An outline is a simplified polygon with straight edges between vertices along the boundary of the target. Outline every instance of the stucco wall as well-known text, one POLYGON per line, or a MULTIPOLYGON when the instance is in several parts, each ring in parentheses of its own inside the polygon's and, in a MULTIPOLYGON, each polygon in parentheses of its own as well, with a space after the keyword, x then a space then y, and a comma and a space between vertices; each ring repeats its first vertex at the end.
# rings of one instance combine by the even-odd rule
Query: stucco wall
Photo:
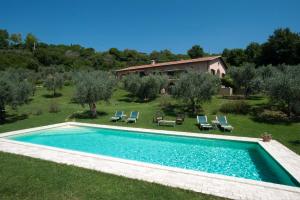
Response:
POLYGON ((214 73, 220 77, 224 76, 226 73, 225 67, 223 63, 220 59, 215 59, 217 60, 210 61, 209 70, 211 73, 213 68, 214 71, 216 72, 214 73))

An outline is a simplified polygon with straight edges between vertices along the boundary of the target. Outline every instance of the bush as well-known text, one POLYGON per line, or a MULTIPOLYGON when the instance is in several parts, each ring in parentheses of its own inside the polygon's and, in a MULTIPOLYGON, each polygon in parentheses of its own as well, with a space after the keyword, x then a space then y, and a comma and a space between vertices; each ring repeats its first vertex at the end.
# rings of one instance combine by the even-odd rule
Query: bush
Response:
POLYGON ((250 111, 251 106, 247 103, 244 101, 234 101, 236 102, 232 102, 226 103, 221 105, 220 112, 224 113, 228 113, 243 114, 248 114, 250 111))
POLYGON ((72 83, 73 82, 69 80, 65 80, 64 82, 64 86, 70 86, 72 83))
POLYGON ((33 111, 32 112, 33 115, 37 115, 37 116, 42 114, 43 112, 41 108, 37 108, 33 111))
POLYGON ((258 113, 257 118, 260 120, 258 121, 271 122, 287 122, 289 120, 288 115, 281 111, 265 110, 262 112, 258 113))
POLYGON ((228 76, 226 76, 222 78, 221 81, 221 85, 226 86, 224 87, 229 87, 234 88, 233 80, 228 76))
POLYGON ((162 95, 159 100, 159 105, 161 108, 165 108, 169 106, 171 103, 171 97, 169 95, 165 94, 166 95, 162 95))
POLYGON ((51 102, 49 106, 49 112, 52 113, 56 113, 60 111, 59 105, 55 102, 51 102))
POLYGON ((224 99, 235 100, 244 100, 245 98, 245 96, 244 95, 240 95, 234 94, 236 95, 227 96, 223 96, 224 99))

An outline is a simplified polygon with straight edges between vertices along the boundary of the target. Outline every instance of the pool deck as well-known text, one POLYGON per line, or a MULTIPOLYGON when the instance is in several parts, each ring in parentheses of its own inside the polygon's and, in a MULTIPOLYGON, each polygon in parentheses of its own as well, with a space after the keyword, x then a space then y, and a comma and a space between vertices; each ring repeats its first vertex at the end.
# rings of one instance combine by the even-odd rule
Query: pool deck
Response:
POLYGON ((64 126, 74 126, 74 125, 115 129, 165 134, 189 136, 204 138, 257 142, 274 158, 300 183, 300 156, 275 140, 268 142, 262 142, 261 139, 255 138, 218 135, 159 130, 110 126, 72 122, 67 122, 58 124, 4 133, 0 134, 0 151, 22 155, 60 163, 67 164, 108 173, 165 185, 175 187, 232 199, 255 199, 274 200, 278 199, 287 200, 300 200, 300 188, 277 184, 227 176, 222 175, 170 167, 123 159, 75 151, 52 147, 21 142, 6 139, 5 137, 24 133, 34 131, 64 126))

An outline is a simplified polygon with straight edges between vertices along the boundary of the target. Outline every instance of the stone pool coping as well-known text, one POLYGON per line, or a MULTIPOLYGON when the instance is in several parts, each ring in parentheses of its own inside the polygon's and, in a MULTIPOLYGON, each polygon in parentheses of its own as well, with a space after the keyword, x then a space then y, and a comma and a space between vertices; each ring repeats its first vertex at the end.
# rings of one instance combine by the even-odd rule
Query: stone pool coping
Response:
POLYGON ((91 169, 99 171, 127 177, 161 184, 173 187, 181 188, 228 198, 237 199, 300 199, 300 188, 253 180, 222 175, 164 166, 136 161, 134 161, 87 153, 47 146, 15 141, 7 139, 4 137, 35 131, 64 126, 84 126, 143 132, 164 134, 186 136, 203 138, 220 139, 240 141, 255 142, 259 143, 269 154, 300 183, 300 156, 290 150, 275 140, 266 143, 257 138, 231 136, 184 132, 124 127, 83 123, 73 122, 67 122, 58 124, 9 132, 0 134, 0 151, 23 155, 75 166, 91 169))

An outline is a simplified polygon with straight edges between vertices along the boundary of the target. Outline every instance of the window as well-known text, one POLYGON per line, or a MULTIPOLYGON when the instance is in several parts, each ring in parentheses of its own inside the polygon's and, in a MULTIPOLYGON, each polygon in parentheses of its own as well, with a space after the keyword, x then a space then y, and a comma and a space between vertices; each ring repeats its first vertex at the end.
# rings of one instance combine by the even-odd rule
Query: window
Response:
POLYGON ((167 74, 169 76, 174 76, 175 74, 175 72, 173 71, 168 71, 167 74))
POLYGON ((139 72, 140 77, 142 77, 146 75, 145 72, 141 71, 142 72, 139 72))
POLYGON ((211 72, 214 76, 215 74, 215 70, 213 69, 211 69, 211 72))

